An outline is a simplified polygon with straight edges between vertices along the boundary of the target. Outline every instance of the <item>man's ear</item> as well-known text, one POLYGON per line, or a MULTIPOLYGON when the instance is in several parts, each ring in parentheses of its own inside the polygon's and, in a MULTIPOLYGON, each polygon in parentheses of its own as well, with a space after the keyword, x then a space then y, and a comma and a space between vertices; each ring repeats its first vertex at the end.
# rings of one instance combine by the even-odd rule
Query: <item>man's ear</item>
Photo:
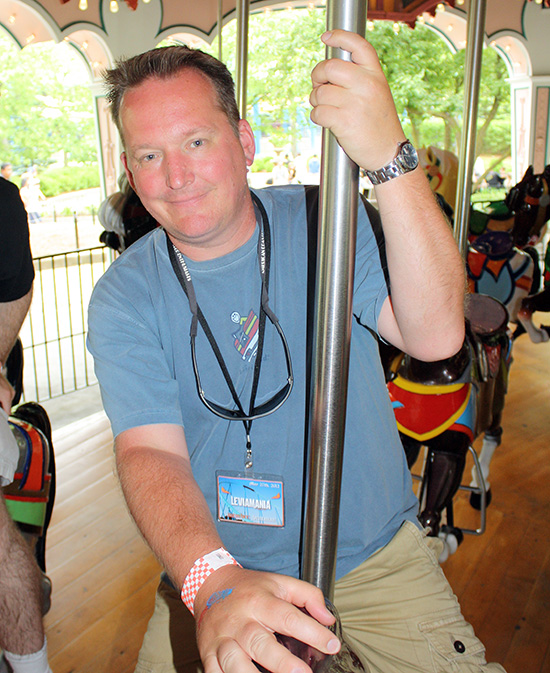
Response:
POLYGON ((125 152, 122 152, 120 158, 125 170, 126 175, 130 184, 130 185, 135 192, 136 190, 133 175, 128 166, 127 158, 125 152))
POLYGON ((255 152, 255 144, 254 135, 249 123, 245 120, 239 120, 239 138, 247 162, 247 166, 251 166, 254 160, 255 152))

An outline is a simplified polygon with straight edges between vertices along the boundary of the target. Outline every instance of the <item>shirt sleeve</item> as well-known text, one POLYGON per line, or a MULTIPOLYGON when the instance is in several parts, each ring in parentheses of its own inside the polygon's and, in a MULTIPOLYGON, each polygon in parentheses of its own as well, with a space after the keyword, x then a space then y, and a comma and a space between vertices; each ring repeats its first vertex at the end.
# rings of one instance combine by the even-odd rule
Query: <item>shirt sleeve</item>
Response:
POLYGON ((110 268, 106 275, 100 279, 93 292, 88 311, 88 327, 87 346, 94 359, 95 372, 100 385, 103 405, 111 423, 114 436, 132 427, 165 423, 183 425, 180 405, 178 384, 167 358, 170 347, 163 343, 158 324, 159 316, 155 311, 163 312, 158 300, 147 299, 138 304, 139 295, 147 295, 146 284, 134 275, 109 273, 110 268), (133 287, 132 294, 125 293, 124 288, 133 287))
POLYGON ((32 287, 34 276, 34 269, 30 247, 27 215, 16 186, 9 184, 2 189, 3 196, 0 211, 0 251, 2 252, 0 264, 0 302, 5 303, 17 300, 26 295, 32 287))
POLYGON ((375 208, 364 200, 360 199, 358 214, 353 309, 354 315, 360 323, 376 333, 377 329, 378 318, 383 304, 389 293, 389 279, 386 262, 383 233, 379 214, 375 208))

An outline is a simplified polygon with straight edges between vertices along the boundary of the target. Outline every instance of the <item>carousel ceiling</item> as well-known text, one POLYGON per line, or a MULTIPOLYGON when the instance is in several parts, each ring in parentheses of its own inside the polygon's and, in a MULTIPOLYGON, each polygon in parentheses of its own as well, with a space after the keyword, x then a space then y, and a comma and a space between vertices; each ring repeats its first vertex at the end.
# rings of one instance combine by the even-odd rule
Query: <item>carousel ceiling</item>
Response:
MULTIPOLYGON (((66 39, 78 50, 94 74, 111 64, 112 59, 154 46, 163 39, 174 38, 196 46, 203 40, 211 42, 218 32, 218 18, 220 11, 224 25, 235 16, 236 0, 98 0, 0 0, 0 25, 23 47, 36 42, 66 39), (136 49, 136 38, 140 45, 136 49)), ((367 0, 367 19, 383 19, 414 25, 417 20, 429 21, 444 34, 454 30, 453 38, 458 47, 462 46, 457 38, 458 26, 456 19, 462 17, 462 35, 469 0, 367 0)), ((544 6, 549 0, 487 0, 486 32, 490 36, 505 30, 521 35, 523 31, 522 20, 524 9, 531 2, 544 6)), ((250 0, 250 12, 320 6, 326 4, 324 0, 250 0)))

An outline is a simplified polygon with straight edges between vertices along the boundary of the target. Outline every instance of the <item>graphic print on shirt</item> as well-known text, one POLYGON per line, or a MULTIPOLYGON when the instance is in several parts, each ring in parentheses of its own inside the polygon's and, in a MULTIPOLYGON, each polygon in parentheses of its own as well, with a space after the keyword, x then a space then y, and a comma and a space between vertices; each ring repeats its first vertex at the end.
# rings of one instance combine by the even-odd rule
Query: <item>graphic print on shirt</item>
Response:
POLYGON ((239 324, 239 329, 232 334, 234 341, 234 345, 243 360, 251 361, 256 353, 258 345, 258 330, 259 322, 258 317, 251 308, 247 316, 242 318, 238 312, 234 312, 230 315, 232 321, 239 324))

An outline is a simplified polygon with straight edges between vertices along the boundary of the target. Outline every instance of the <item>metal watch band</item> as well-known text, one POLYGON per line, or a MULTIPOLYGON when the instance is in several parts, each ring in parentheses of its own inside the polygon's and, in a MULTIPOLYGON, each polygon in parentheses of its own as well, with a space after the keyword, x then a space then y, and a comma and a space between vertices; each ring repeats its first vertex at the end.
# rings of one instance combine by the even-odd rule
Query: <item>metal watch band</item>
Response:
POLYGON ((409 172, 415 169, 418 164, 418 157, 414 148, 408 139, 398 145, 397 153, 392 161, 380 169, 373 171, 365 170, 369 179, 374 186, 385 183, 392 179, 409 172), (404 149, 407 154, 405 162, 403 159, 404 149))

